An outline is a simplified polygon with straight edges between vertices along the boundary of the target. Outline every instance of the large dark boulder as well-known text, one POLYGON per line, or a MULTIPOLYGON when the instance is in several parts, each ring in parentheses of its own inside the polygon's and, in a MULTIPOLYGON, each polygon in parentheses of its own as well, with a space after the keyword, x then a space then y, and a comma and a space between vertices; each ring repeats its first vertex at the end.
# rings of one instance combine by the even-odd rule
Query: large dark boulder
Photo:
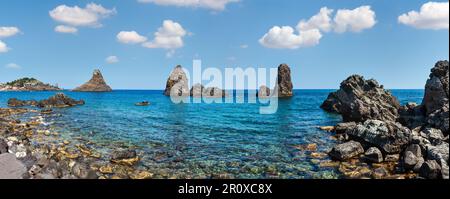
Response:
POLYGON ((363 153, 364 153, 364 149, 360 143, 355 141, 350 141, 345 143, 337 145, 329 152, 329 155, 333 158, 342 161, 350 159, 363 153))
POLYGON ((389 121, 396 121, 398 117, 398 110, 400 107, 399 101, 381 86, 380 86, 376 80, 365 80, 362 76, 354 75, 342 82, 339 90, 330 94, 320 107, 326 111, 341 114, 345 122, 355 121, 356 122, 363 122, 370 119, 374 120, 389 121))
POLYGON ((449 65, 448 61, 440 61, 435 64, 435 67, 431 69, 430 77, 427 82, 425 88, 425 95, 421 105, 424 107, 427 118, 427 122, 434 127, 441 129, 445 134, 449 134, 449 65))
POLYGON ((364 141, 373 146, 375 146, 383 150, 383 152, 390 154, 396 154, 401 152, 403 146, 409 143, 411 132, 408 128, 404 127, 398 123, 386 121, 387 122, 376 120, 368 120, 362 124, 359 124, 354 128, 352 130, 348 130, 347 133, 352 139, 364 141))

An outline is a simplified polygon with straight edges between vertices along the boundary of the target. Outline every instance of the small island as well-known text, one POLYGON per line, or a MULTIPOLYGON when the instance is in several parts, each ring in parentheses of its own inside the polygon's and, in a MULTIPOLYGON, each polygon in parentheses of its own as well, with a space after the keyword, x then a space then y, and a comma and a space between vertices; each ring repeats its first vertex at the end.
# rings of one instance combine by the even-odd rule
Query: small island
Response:
POLYGON ((11 82, 9 82, 2 84, 0 82, 0 91, 53 91, 62 90, 57 86, 56 86, 46 83, 44 83, 34 78, 25 77, 25 78, 18 79, 11 82))

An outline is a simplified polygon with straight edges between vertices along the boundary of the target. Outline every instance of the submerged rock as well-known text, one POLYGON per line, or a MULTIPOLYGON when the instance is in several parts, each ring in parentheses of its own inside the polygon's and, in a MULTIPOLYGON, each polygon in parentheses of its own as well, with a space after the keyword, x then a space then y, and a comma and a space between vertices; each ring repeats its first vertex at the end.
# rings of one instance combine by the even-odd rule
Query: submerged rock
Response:
POLYGON ((341 161, 350 159, 363 153, 364 153, 364 150, 362 146, 359 142, 351 141, 335 146, 329 153, 329 154, 331 157, 341 161))
POLYGON ((278 68, 277 85, 275 89, 275 92, 278 93, 278 97, 281 98, 288 97, 292 97, 293 95, 293 86, 291 76, 291 72, 290 67, 286 64, 281 64, 278 68))
POLYGON ((111 87, 107 85, 100 71, 101 70, 95 69, 97 70, 94 70, 92 78, 86 83, 74 89, 73 91, 82 92, 108 92, 112 91, 111 87))
POLYGON ((380 86, 376 80, 365 80, 362 76, 354 75, 342 82, 339 90, 330 94, 320 107, 326 111, 341 114, 345 122, 355 121, 356 122, 363 122, 370 119, 385 121, 396 121, 398 116, 398 109, 400 105, 397 99, 393 96, 381 86, 380 86))
POLYGON ((189 93, 188 83, 188 79, 182 67, 182 66, 179 65, 175 67, 175 68, 171 73, 167 81, 166 86, 164 93, 164 95, 168 96, 179 97, 184 96, 189 96, 190 92, 189 93))
POLYGON ((112 153, 111 162, 128 166, 132 166, 136 164, 139 160, 139 158, 135 150, 117 150, 119 151, 115 151, 112 153))

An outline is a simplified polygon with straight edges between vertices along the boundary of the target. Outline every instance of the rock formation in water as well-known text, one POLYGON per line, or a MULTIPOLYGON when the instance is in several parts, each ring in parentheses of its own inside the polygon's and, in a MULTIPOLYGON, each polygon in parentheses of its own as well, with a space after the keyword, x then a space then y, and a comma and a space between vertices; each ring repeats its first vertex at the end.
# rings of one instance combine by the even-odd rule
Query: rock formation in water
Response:
POLYGON ((267 98, 271 96, 271 92, 270 88, 266 87, 268 86, 263 85, 261 86, 260 87, 257 93, 257 97, 260 98, 267 98))
POLYGON ((430 78, 427 82, 425 88, 425 95, 422 104, 426 115, 426 119, 427 123, 436 128, 440 129, 448 135, 449 133, 449 61, 439 61, 431 71, 430 78))
POLYGON ((448 84, 449 72, 448 61, 439 61, 431 71, 430 78, 425 85, 425 94, 422 104, 409 103, 400 107, 396 99, 373 80, 365 80, 359 76, 353 76, 344 81, 341 85, 341 89, 336 92, 330 94, 327 100, 321 106, 324 110, 341 114, 345 120, 350 122, 338 124, 334 129, 337 138, 347 143, 336 146, 330 151, 329 155, 342 161, 363 156, 363 160, 370 162, 381 162, 386 165, 390 162, 397 162, 398 169, 386 170, 385 174, 414 173, 422 178, 435 179, 449 179, 449 114, 448 110, 449 104, 448 98, 449 88, 448 84), (360 150, 354 142, 359 142, 364 147, 365 153, 360 150), (382 162, 383 155, 385 156, 382 162))
POLYGON ((24 100, 24 101, 16 99, 17 98, 12 98, 8 100, 8 106, 13 107, 34 106, 36 106, 40 108, 62 108, 74 106, 79 105, 83 105, 86 103, 82 100, 75 100, 67 96, 63 93, 57 93, 57 94, 47 99, 39 101, 33 100, 24 100))
POLYGON ((95 69, 97 70, 94 70, 92 78, 87 82, 79 87, 76 88, 72 91, 83 92, 108 92, 112 91, 111 87, 107 85, 100 71, 101 70, 95 69))
POLYGON ((188 79, 182 67, 183 66, 177 65, 170 75, 167 81, 166 86, 164 93, 164 95, 169 96, 179 97, 184 96, 189 96, 190 94, 188 84, 188 79))
POLYGON ((0 84, 0 91, 51 91, 62 90, 56 86, 44 83, 36 79, 32 78, 22 78, 17 80, 3 84, 0 84))
POLYGON ((399 101, 381 86, 380 86, 376 80, 365 80, 362 76, 354 75, 342 82, 339 90, 330 94, 326 100, 321 106, 321 108, 329 112, 339 113, 343 116, 344 121, 349 122, 349 121, 362 122, 368 120, 368 119, 386 121, 396 121, 398 117, 398 110, 400 107, 399 101))
POLYGON ((293 86, 291 78, 291 71, 288 65, 286 64, 281 64, 278 68, 277 85, 275 89, 273 90, 278 93, 278 97, 281 98, 288 97, 292 97, 293 95, 293 86))
POLYGON ((223 90, 217 87, 209 87, 205 89, 204 88, 203 95, 204 97, 215 98, 222 98, 228 96, 228 95, 225 90, 223 90))
POLYGON ((190 96, 200 98, 198 97, 202 97, 203 93, 203 92, 205 89, 203 85, 201 84, 196 84, 191 88, 190 92, 190 96))

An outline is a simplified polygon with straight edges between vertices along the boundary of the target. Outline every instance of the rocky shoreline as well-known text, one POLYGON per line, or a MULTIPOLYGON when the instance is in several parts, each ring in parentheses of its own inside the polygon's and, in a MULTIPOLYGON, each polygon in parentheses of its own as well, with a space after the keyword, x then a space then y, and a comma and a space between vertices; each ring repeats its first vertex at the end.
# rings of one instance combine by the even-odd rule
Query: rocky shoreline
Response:
MULTIPOLYGON (((311 156, 320 168, 334 168, 342 174, 342 178, 363 179, 448 179, 449 125, 448 79, 449 75, 448 61, 441 61, 431 70, 430 79, 426 82, 424 99, 421 105, 410 103, 402 107, 397 99, 374 80, 365 80, 362 76, 354 75, 343 81, 339 90, 330 94, 321 107, 326 111, 342 115, 343 121, 335 126, 321 127, 323 131, 329 131, 339 143, 329 151, 328 155, 332 160, 326 160, 327 154, 316 152, 318 144, 300 145, 297 150, 311 151, 311 156)), ((141 179, 158 178, 159 174, 138 166, 143 154, 131 147, 118 148, 109 153, 99 152, 96 148, 96 143, 82 138, 74 140, 65 139, 49 125, 45 125, 45 117, 54 113, 52 109, 56 109, 84 105, 84 101, 72 99, 61 92, 47 99, 39 101, 14 99, 8 101, 9 108, 0 108, 0 178, 16 179, 141 179)), ((202 85, 194 85, 190 91, 184 86, 177 83, 188 81, 183 75, 181 66, 177 66, 168 81, 166 90, 170 96, 171 87, 179 86, 175 95, 180 96, 201 96, 205 93, 223 96, 227 94, 218 88, 205 89, 202 85)), ((282 93, 281 97, 292 97, 292 85, 289 66, 280 64, 278 81, 284 85, 272 91, 264 86, 260 88, 258 97, 268 97, 274 92, 282 93)), ((213 174, 219 178, 230 178, 230 175, 213 174)), ((139 105, 149 105, 144 103, 139 105)))
POLYGON ((449 157, 449 68, 448 61, 439 61, 431 71, 430 78, 425 85, 425 95, 421 105, 410 103, 401 107, 398 100, 394 97, 374 80, 365 80, 362 76, 354 75, 342 82, 339 90, 330 94, 320 108, 332 113, 341 114, 344 122, 332 127, 322 127, 322 129, 332 132, 342 142, 329 151, 329 156, 341 163, 358 162, 349 168, 338 168, 348 178, 403 178, 407 175, 414 178, 439 179, 449 179, 449 169, 448 165, 449 157))
MULTIPOLYGON (((40 110, 21 108, 0 108, 0 179, 144 179, 151 178, 153 174, 136 166, 141 159, 135 150, 127 148, 117 149, 110 154, 102 154, 94 149, 95 143, 83 139, 77 140, 65 140, 59 133, 52 130, 48 125, 44 125, 44 116, 52 113, 52 111, 44 108, 40 110), (22 122, 19 118, 24 115, 28 120, 22 122), (33 117, 26 115, 32 113, 33 117)), ((71 105, 82 105, 81 101, 77 101, 69 98, 63 94, 58 94, 47 100, 43 100, 38 104, 44 104, 44 107, 53 107, 57 108, 68 107, 67 103, 75 103, 71 105), (60 105, 64 101, 64 106, 60 105)))

